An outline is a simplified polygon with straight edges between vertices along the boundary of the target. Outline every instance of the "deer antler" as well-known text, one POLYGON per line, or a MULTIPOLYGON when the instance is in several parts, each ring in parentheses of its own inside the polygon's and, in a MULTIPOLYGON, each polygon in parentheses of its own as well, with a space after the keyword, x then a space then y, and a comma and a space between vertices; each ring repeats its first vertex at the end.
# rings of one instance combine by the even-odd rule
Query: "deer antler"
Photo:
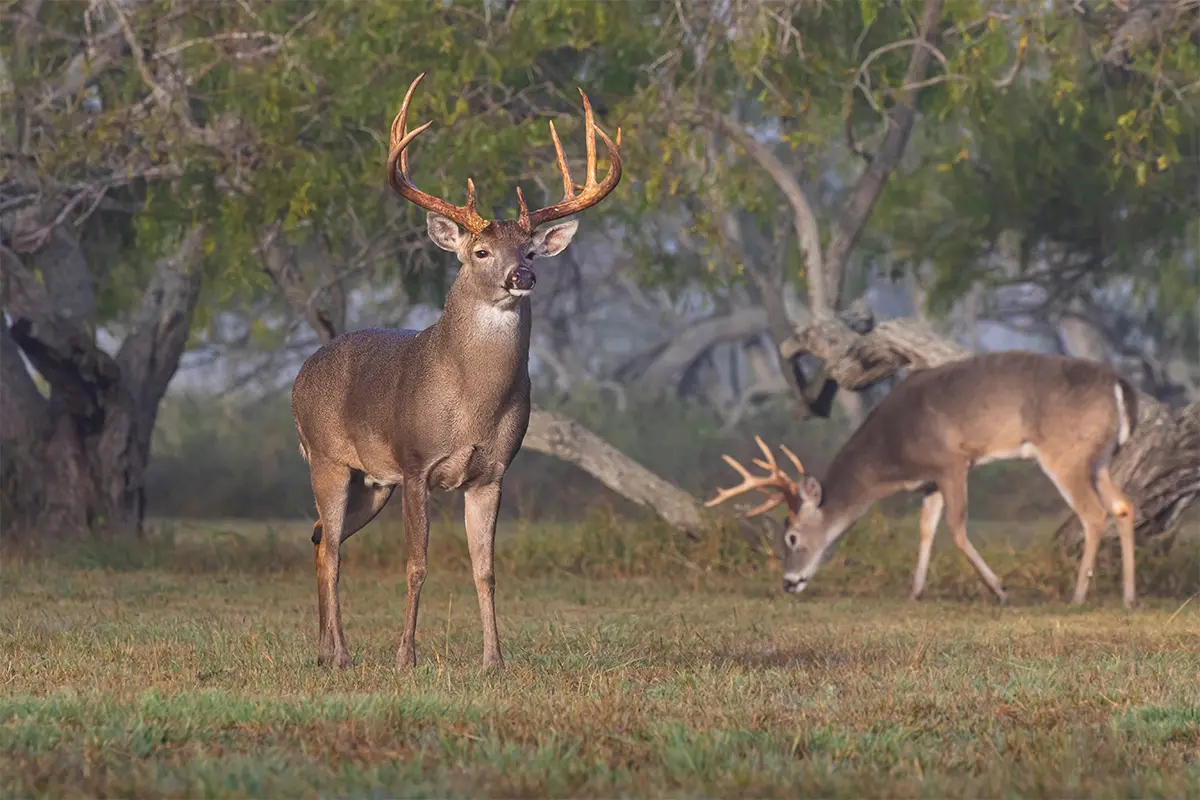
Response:
POLYGON ((393 122, 390 137, 390 149, 387 168, 390 184, 398 194, 420 207, 447 217, 474 235, 481 232, 491 223, 476 213, 476 193, 473 181, 467 180, 467 201, 465 206, 459 207, 441 199, 423 192, 417 188, 410 178, 406 147, 422 132, 432 125, 432 120, 409 132, 407 128, 407 116, 410 102, 415 89, 426 73, 421 73, 411 84, 398 114, 393 122))
MULTIPOLYGON (((742 483, 732 488, 720 490, 716 496, 705 503, 705 507, 712 507, 747 492, 756 490, 768 495, 767 500, 744 514, 746 518, 758 515, 774 508, 786 500, 791 513, 798 513, 801 505, 801 499, 798 485, 778 465, 772 452, 757 434, 755 440, 766 459, 754 459, 751 463, 768 471, 766 475, 754 476, 740 463, 728 455, 723 455, 723 459, 743 477, 742 483)), ((780 448, 800 473, 804 474, 804 469, 799 459, 786 446, 781 444, 780 448)))
POLYGON ((618 127, 615 143, 595 124, 592 107, 585 93, 580 89, 585 112, 585 128, 587 159, 586 183, 581 187, 571 179, 563 147, 551 120, 550 127, 553 142, 555 146, 558 166, 562 176, 564 198, 561 202, 529 213, 520 189, 517 189, 520 215, 518 221, 526 231, 531 231, 542 224, 571 215, 597 204, 616 188, 622 176, 622 164, 619 151, 622 133, 618 127), (595 139, 597 133, 606 146, 610 162, 610 167, 603 181, 598 184, 596 179, 597 165, 595 139), (576 195, 576 189, 580 189, 580 194, 576 195))

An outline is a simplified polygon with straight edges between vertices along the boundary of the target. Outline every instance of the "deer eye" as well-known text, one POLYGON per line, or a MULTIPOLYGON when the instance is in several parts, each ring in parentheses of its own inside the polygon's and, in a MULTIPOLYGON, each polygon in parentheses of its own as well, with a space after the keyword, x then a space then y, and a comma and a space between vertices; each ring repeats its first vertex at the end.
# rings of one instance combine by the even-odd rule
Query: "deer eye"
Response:
POLYGON ((476 250, 474 254, 476 258, 481 259, 487 258, 490 252, 484 249, 480 249, 476 250))
POLYGON ((788 546, 793 548, 797 545, 798 539, 795 533, 789 533, 786 538, 788 546))

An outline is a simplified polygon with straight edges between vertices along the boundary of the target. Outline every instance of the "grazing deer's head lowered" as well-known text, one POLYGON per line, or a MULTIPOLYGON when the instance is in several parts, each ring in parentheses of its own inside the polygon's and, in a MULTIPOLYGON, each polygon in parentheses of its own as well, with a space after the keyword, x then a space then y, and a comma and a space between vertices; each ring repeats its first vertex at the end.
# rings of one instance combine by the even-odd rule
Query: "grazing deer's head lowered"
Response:
POLYGON ((587 152, 586 184, 579 186, 572 180, 562 146, 552 121, 549 125, 563 182, 564 199, 558 203, 529 213, 520 187, 516 189, 519 211, 516 221, 488 221, 476 213, 476 189, 468 178, 466 206, 456 206, 419 190, 409 175, 408 148, 412 141, 433 123, 428 122, 409 132, 407 128, 408 109, 413 93, 424 76, 424 72, 413 81, 391 128, 388 168, 389 182, 398 194, 429 212, 427 219, 429 237, 439 248, 456 254, 464 270, 459 280, 467 281, 475 292, 503 308, 510 308, 531 292, 537 280, 531 264, 534 258, 555 256, 567 248, 579 224, 575 220, 543 228, 539 226, 558 220, 597 204, 618 185, 623 171, 619 153, 621 133, 618 128, 615 143, 595 124, 592 108, 585 94, 580 90, 584 105, 587 152), (605 143, 611 165, 603 181, 597 182, 596 135, 605 143))
POLYGON ((1087 533, 1073 600, 1080 604, 1085 599, 1101 535, 1110 513, 1116 520, 1122 550, 1123 598, 1127 606, 1135 603, 1133 505, 1111 478, 1109 465, 1118 448, 1127 441, 1137 422, 1137 393, 1108 366, 1080 359, 1008 350, 977 356, 912 373, 886 396, 834 457, 822 482, 805 473, 799 460, 786 447, 782 448, 800 474, 795 480, 782 470, 761 438, 755 438, 765 457, 754 461, 766 474, 756 476, 729 456, 724 458, 743 478, 741 485, 721 491, 705 505, 713 506, 750 491, 763 492, 767 499, 745 514, 753 517, 786 502, 788 518, 777 545, 783 560, 784 590, 796 594, 806 588, 831 546, 876 502, 899 491, 921 491, 925 493, 920 520, 920 544, 912 594, 914 600, 923 592, 935 531, 944 511, 955 542, 993 593, 1002 601, 1007 597, 1002 585, 966 537, 966 474, 972 466, 1014 458, 1035 459, 1082 522, 1087 533))
POLYGON ((806 473, 798 457, 784 445, 779 446, 799 474, 799 480, 793 480, 777 463, 770 449, 760 437, 755 436, 755 440, 764 455, 764 459, 753 459, 752 464, 766 471, 765 475, 755 476, 739 462, 726 454, 722 458, 743 477, 742 484, 723 490, 704 504, 710 508, 747 492, 758 491, 767 496, 763 502, 743 514, 747 518, 757 516, 785 503, 787 510, 786 523, 775 543, 776 551, 781 555, 785 577, 784 589, 791 594, 804 590, 824 551, 824 514, 821 508, 821 486, 816 479, 806 473))
POLYGON ((440 248, 456 253, 461 265, 438 322, 423 331, 374 328, 342 334, 316 351, 303 365, 293 387, 292 407, 303 457, 307 460, 319 518, 314 527, 320 637, 318 664, 346 667, 351 663, 341 624, 337 589, 341 544, 376 517, 398 486, 403 486, 404 526, 409 547, 407 620, 396 659, 399 666, 415 665, 415 632, 420 594, 426 571, 429 523, 428 498, 431 489, 464 489, 466 530, 483 626, 485 667, 502 665, 494 609, 493 546, 503 475, 521 446, 530 417, 529 347, 531 322, 529 294, 536 283, 531 261, 563 252, 576 233, 576 221, 548 224, 595 205, 615 189, 621 177, 620 133, 614 143, 596 126, 587 96, 583 96, 588 161, 585 185, 577 186, 571 178, 557 132, 550 126, 565 190, 562 202, 530 212, 518 188, 518 219, 492 222, 477 215, 475 187, 469 180, 466 205, 459 207, 419 190, 410 177, 407 148, 431 123, 407 130, 408 105, 423 74, 413 81, 392 126, 387 170, 390 184, 403 197, 426 210, 429 236, 440 248), (611 164, 603 181, 597 181, 595 136, 603 140, 611 164))

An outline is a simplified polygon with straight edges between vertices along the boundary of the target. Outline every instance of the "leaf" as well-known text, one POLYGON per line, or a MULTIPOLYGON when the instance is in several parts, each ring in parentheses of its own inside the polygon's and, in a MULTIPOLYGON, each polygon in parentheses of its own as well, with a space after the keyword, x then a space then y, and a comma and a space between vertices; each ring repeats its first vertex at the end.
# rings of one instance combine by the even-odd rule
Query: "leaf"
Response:
POLYGON ((869 27, 874 23, 877 18, 881 4, 881 0, 859 0, 860 11, 864 27, 869 27))

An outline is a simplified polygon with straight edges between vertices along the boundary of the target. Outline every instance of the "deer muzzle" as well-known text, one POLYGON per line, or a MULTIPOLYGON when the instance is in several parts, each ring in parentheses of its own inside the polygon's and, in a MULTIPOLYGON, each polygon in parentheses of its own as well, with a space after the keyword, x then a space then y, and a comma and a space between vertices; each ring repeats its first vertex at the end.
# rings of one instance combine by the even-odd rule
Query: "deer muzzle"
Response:
POLYGON ((795 573, 788 573, 783 576, 783 588, 785 592, 792 594, 797 594, 803 591, 808 585, 808 578, 795 573))
POLYGON ((533 288, 536 282, 536 276, 532 269, 523 266, 519 266, 512 270, 505 279, 505 288, 512 294, 516 296, 523 296, 529 293, 533 288))

